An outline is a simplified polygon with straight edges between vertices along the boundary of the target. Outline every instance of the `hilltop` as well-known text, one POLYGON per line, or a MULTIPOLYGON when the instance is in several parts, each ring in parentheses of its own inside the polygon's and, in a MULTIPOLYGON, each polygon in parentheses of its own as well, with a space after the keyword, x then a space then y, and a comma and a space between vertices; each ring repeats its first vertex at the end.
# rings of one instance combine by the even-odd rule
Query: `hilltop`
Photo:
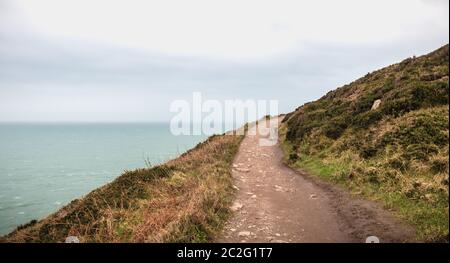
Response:
POLYGON ((431 53, 420 57, 411 57, 401 62, 373 72, 349 84, 332 91, 316 101, 305 104, 285 116, 281 130, 286 163, 295 169, 305 170, 324 180, 342 185, 352 190, 355 194, 379 201, 387 208, 391 210, 418 228, 418 239, 429 241, 448 241, 448 230, 449 214, 448 210, 449 142, 449 80, 448 76, 449 46, 446 45, 431 53))

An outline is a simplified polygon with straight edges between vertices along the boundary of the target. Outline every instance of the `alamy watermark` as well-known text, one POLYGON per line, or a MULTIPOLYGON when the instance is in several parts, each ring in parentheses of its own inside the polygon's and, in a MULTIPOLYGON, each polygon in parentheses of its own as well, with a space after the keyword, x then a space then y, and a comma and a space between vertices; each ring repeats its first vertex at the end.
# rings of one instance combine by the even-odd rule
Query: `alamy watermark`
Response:
POLYGON ((249 123, 247 133, 250 135, 260 135, 259 144, 262 146, 272 146, 276 144, 278 139, 278 123, 277 119, 263 118, 266 116, 278 116, 278 100, 226 100, 222 101, 209 99, 203 101, 201 92, 193 92, 192 101, 182 100, 176 100, 171 103, 170 108, 170 112, 175 113, 170 122, 170 130, 173 135, 205 135, 210 136, 216 134, 221 134, 225 133, 230 134, 244 135, 245 131, 243 125, 249 123), (258 120, 258 125, 255 124, 258 120))

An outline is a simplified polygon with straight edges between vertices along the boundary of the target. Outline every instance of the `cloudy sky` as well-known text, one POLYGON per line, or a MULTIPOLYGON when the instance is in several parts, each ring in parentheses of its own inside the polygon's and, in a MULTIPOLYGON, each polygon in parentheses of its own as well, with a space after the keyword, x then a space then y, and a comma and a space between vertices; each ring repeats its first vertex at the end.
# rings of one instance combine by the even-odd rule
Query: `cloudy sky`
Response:
POLYGON ((319 98, 328 91, 347 83, 369 72, 411 56, 425 54, 449 42, 449 0, 316 0, 312 1, 216 0, 115 1, 111 0, 0 0, 0 121, 166 121, 170 119, 169 104, 176 99, 192 100, 192 91, 199 91, 208 99, 278 99, 281 112, 287 112, 306 102, 319 98))

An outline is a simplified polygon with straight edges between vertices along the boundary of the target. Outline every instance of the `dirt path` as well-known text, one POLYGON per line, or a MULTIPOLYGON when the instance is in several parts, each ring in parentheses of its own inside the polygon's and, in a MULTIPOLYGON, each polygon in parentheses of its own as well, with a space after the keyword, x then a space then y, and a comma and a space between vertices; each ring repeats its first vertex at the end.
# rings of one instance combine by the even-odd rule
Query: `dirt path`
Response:
MULTIPOLYGON (((278 145, 270 146, 259 146, 260 135, 247 135, 241 145, 233 165, 233 174, 237 196, 232 208, 234 215, 227 224, 218 242, 365 242, 366 237, 375 235, 383 242, 399 242, 410 240, 414 235, 414 231, 398 221, 389 213, 378 207, 375 203, 356 199, 350 196, 344 191, 330 185, 313 180, 307 175, 294 171, 282 163, 282 152, 278 145)), ((277 122, 277 118, 270 121, 277 122)))

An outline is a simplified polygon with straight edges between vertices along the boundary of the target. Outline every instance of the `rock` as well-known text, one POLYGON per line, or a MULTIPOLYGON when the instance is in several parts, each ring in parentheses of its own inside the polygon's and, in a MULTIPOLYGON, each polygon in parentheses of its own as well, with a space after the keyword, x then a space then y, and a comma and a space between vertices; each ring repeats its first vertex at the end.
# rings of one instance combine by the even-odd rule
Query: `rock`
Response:
POLYGON ((380 99, 376 99, 378 100, 375 100, 372 106, 371 110, 377 110, 375 109, 379 108, 380 104, 381 104, 381 100, 380 99))
POLYGON ((256 198, 257 196, 256 195, 252 195, 251 198, 256 198))
POLYGON ((244 168, 234 168, 236 171, 241 172, 245 172, 246 173, 250 171, 250 169, 244 168))
POLYGON ((275 190, 279 192, 284 192, 284 191, 283 187, 276 185, 275 186, 275 190))
POLYGON ((73 236, 69 236, 65 239, 65 243, 80 243, 79 239, 77 238, 79 237, 73 236))
POLYGON ((310 197, 310 199, 317 199, 317 195, 313 194, 311 194, 310 197))
POLYGON ((231 228, 230 231, 235 232, 237 230, 235 228, 231 228))
POLYGON ((279 237, 282 236, 278 233, 276 233, 275 236, 279 237))
POLYGON ((243 206, 241 203, 237 202, 235 202, 231 207, 230 209, 234 212, 240 210, 243 206))
POLYGON ((289 243, 283 240, 273 240, 272 243, 289 243))
POLYGON ((251 233, 250 231, 242 231, 238 233, 238 236, 241 237, 248 237, 252 234, 251 233))

